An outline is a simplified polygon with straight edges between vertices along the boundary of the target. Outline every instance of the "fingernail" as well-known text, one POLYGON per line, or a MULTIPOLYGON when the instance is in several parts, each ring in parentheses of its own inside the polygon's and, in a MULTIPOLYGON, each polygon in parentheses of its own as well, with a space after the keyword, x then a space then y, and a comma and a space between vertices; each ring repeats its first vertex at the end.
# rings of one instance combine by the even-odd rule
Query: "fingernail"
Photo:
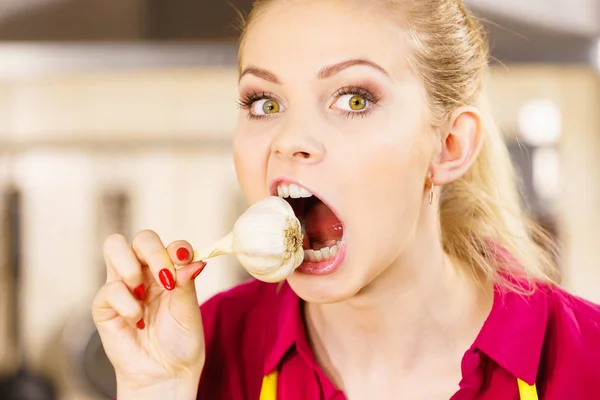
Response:
POLYGON ((170 270, 165 268, 159 271, 159 278, 161 282, 165 289, 170 291, 174 289, 175 287, 175 282, 172 274, 170 270))
POLYGON ((188 249, 184 247, 177 248, 176 255, 179 261, 186 261, 190 257, 190 253, 188 249))
POLYGON ((145 301, 146 297, 146 292, 144 284, 142 284, 135 288, 133 292, 135 297, 139 300, 141 301, 145 301))
POLYGON ((203 265, 200 267, 199 267, 197 271, 192 275, 191 280, 193 280, 197 277, 198 277, 205 267, 206 266, 206 262, 202 262, 203 265))
POLYGON ((143 330, 145 327, 145 323, 143 318, 141 319, 136 323, 136 327, 140 330, 143 330))

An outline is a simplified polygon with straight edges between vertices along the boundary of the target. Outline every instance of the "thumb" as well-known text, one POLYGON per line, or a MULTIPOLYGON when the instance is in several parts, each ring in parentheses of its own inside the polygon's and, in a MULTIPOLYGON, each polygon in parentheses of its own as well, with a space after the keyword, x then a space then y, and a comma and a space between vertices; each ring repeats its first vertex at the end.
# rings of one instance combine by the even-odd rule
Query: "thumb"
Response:
POLYGON ((207 263, 203 261, 199 261, 184 266, 176 267, 176 278, 178 286, 185 287, 195 287, 194 282, 195 280, 200 274, 204 269, 207 263))
POLYGON ((203 270, 206 265, 202 260, 176 269, 176 288, 167 294, 169 295, 168 308, 170 313, 179 324, 186 329, 193 332, 198 332, 202 331, 201 317, 200 312, 195 283, 193 277, 197 276, 203 270))

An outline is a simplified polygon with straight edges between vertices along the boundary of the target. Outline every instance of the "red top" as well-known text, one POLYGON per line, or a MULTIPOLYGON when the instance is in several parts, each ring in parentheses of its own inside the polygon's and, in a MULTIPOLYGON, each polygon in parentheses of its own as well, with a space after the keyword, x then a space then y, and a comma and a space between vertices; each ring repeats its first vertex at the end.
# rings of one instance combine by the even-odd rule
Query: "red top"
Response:
MULTIPOLYGON (((528 297, 496 288, 492 310, 474 343, 465 353, 462 362, 462 379, 452 400, 511 400, 519 398, 517 378, 531 384, 535 382, 541 400, 579 400, 600 399, 600 307, 569 294, 557 288, 542 287, 528 297)), ((278 291, 278 285, 251 281, 214 297, 201 306, 205 331, 207 358, 199 388, 198 399, 258 400, 263 377, 279 368, 277 400, 345 400, 344 392, 336 389, 317 364, 308 343, 302 317, 302 302, 285 282, 278 291)))

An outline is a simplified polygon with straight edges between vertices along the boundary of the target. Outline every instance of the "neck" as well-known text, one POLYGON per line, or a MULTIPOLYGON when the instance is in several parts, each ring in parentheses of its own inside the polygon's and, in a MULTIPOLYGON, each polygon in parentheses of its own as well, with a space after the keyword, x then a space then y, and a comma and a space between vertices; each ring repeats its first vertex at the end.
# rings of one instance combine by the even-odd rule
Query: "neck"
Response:
POLYGON ((447 257, 440 246, 432 249, 429 244, 440 242, 429 238, 414 244, 389 268, 355 296, 344 302, 332 304, 306 304, 307 328, 317 359, 339 387, 343 382, 353 378, 354 373, 362 375, 380 374, 383 369, 394 375, 437 363, 444 357, 458 359, 458 366, 463 354, 473 342, 491 308, 492 300, 491 286, 484 288, 463 272, 461 266, 447 257))

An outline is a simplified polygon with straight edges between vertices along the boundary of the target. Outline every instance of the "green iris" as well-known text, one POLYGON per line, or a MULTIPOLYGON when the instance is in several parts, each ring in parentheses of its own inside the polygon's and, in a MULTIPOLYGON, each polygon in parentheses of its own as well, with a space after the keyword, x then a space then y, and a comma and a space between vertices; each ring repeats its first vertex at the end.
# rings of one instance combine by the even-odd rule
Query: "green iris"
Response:
POLYGON ((269 100, 264 103, 262 109, 263 107, 263 112, 266 114, 271 114, 278 113, 280 109, 280 107, 278 103, 272 100, 269 100))
POLYGON ((355 95, 350 99, 349 104, 350 108, 354 111, 359 111, 365 109, 367 105, 367 101, 364 97, 359 95, 355 95))

